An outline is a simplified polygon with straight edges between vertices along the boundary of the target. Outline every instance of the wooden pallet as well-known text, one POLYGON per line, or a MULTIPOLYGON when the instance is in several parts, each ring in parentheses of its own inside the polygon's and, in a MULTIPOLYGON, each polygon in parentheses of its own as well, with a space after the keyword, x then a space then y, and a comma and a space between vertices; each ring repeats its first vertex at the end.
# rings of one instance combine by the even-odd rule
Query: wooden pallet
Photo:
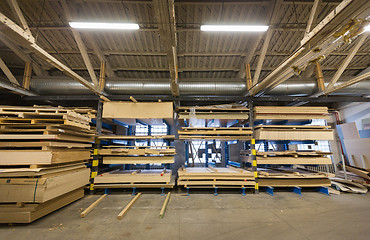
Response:
POLYGON ((172 172, 169 170, 115 170, 110 172, 109 172, 98 175, 94 180, 94 184, 142 184, 155 183, 168 184, 171 182, 172 172))
POLYGON ((90 175, 90 169, 86 168, 77 169, 34 178, 24 177, 0 178, 0 198, 0 202, 5 203, 10 203, 14 202, 23 203, 42 203, 53 199, 57 197, 84 186, 89 183, 90 175))
POLYGON ((30 223, 38 219, 71 203, 77 200, 82 198, 84 195, 84 189, 80 188, 53 199, 44 203, 38 204, 25 204, 21 206, 14 204, 0 204, 0 223, 30 223))

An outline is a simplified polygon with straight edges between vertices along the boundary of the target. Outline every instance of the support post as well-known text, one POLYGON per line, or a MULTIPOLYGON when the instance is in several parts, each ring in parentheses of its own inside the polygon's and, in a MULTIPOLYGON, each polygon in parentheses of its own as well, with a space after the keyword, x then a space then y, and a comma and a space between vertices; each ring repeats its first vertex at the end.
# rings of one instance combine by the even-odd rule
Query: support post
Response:
POLYGON ((258 194, 259 192, 258 178, 257 165, 256 155, 255 142, 254 125, 253 106, 253 102, 251 101, 248 102, 249 114, 249 125, 252 129, 253 133, 253 137, 251 140, 250 146, 252 165, 252 172, 254 173, 255 183, 255 193, 258 194))
POLYGON ((27 89, 28 91, 30 87, 30 82, 31 78, 32 70, 31 62, 26 62, 25 65, 23 80, 23 88, 27 89))
POLYGON ((315 71, 317 80, 318 92, 323 92, 325 89, 324 83, 324 79, 320 63, 318 62, 316 62, 316 64, 315 71))
POLYGON ((99 83, 99 87, 101 91, 104 91, 105 83, 105 77, 106 67, 106 63, 102 61, 101 64, 100 70, 99 83))
POLYGON ((252 80, 250 68, 250 64, 248 62, 246 65, 246 83, 248 91, 250 88, 251 90, 252 84, 252 80))

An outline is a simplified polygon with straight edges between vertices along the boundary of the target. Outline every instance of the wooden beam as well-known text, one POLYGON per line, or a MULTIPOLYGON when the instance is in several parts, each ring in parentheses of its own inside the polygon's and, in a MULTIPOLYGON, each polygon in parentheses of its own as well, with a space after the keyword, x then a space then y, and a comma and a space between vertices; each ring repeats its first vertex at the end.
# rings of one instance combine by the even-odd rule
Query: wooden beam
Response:
POLYGON ((324 79, 320 63, 318 62, 316 62, 315 72, 316 74, 318 90, 319 92, 323 92, 325 90, 324 79))
POLYGON ((20 86, 20 85, 14 76, 6 65, 4 61, 3 61, 1 57, 0 60, 0 68, 4 73, 10 82, 16 85, 20 86))
POLYGON ((31 77, 32 71, 32 67, 30 62, 26 62, 25 65, 23 80, 23 88, 29 90, 31 77))
POLYGON ((365 80, 369 79, 370 77, 370 71, 368 72, 363 74, 355 77, 354 78, 335 87, 330 88, 326 88, 325 93, 326 95, 336 91, 342 89, 359 82, 365 80))
POLYGON ((25 19, 21 10, 19 6, 17 1, 15 0, 7 0, 13 13, 14 14, 19 25, 21 25, 26 32, 31 36, 32 36, 32 34, 25 19))
MULTIPOLYGON (((91 79, 93 83, 96 87, 99 86, 97 78, 91 62, 86 50, 86 47, 81 37, 80 33, 72 28, 71 30, 78 47, 80 51, 84 62, 89 74, 91 79)), ((61 0, 61 4, 65 14, 68 21, 72 21, 72 17, 67 4, 65 0, 61 0)))
POLYGON ((87 40, 89 41, 93 48, 94 52, 98 57, 101 62, 105 62, 106 73, 107 77, 114 77, 115 75, 114 70, 113 72, 112 68, 104 54, 101 50, 98 45, 94 39, 91 35, 90 33, 86 33, 84 34, 87 40))
POLYGON ((106 69, 105 67, 106 65, 104 61, 101 61, 100 73, 99 82, 99 87, 101 91, 104 91, 105 83, 105 69, 106 69))
MULTIPOLYGON (((266 54, 269 44, 271 38, 273 33, 273 31, 270 27, 267 31, 264 41, 261 51, 261 53, 258 59, 256 70, 255 70, 253 78, 253 85, 255 85, 258 83, 263 64, 266 54)), ((280 10, 280 8, 282 0, 279 0, 275 1, 271 1, 275 3, 272 10, 272 14, 271 19, 269 25, 274 25, 277 20, 279 16, 280 10)))
POLYGON ((44 75, 44 72, 40 66, 41 65, 39 65, 33 61, 29 53, 24 53, 26 52, 18 47, 18 46, 8 39, 7 38, 5 35, 0 32, 0 38, 1 40, 4 44, 6 46, 12 51, 20 58, 25 62, 32 62, 32 68, 35 74, 38 76, 44 75))
POLYGON ((117 218, 119 220, 121 220, 132 206, 138 199, 141 195, 143 193, 138 193, 129 203, 118 215, 117 218))
POLYGON ((166 209, 169 201, 171 192, 168 192, 168 193, 165 200, 161 210, 160 213, 159 218, 163 218, 165 214, 166 209))
POLYGON ((138 102, 133 96, 130 96, 130 100, 135 103, 139 103, 138 102))
POLYGON ((247 89, 249 90, 252 86, 252 81, 250 68, 250 64, 246 64, 246 71, 245 69, 246 73, 246 79, 247 89))
POLYGON ((176 24, 175 19, 174 0, 153 0, 153 4, 154 14, 156 18, 159 31, 161 44, 167 54, 167 60, 169 68, 171 81, 171 92, 173 96, 178 96, 180 95, 178 83, 177 71, 178 67, 177 54, 177 43, 176 24))
POLYGON ((104 96, 107 93, 102 92, 89 82, 73 71, 68 67, 52 56, 35 43, 35 38, 31 37, 22 29, 7 17, 4 14, 0 13, 0 21, 1 31, 6 32, 16 39, 17 42, 22 45, 33 50, 36 54, 55 67, 60 70, 73 79, 76 80, 93 92, 101 97, 105 102, 110 100, 104 96))
POLYGON ((352 48, 347 56, 340 66, 335 74, 332 78, 327 87, 328 88, 332 88, 338 80, 342 74, 348 66, 351 61, 355 55, 366 39, 369 33, 365 32, 359 38, 357 42, 352 48))
MULTIPOLYGON (((29 90, 25 89, 24 89, 18 85, 10 83, 4 82, 5 81, 0 81, 0 88, 3 88, 20 95, 29 96, 37 96, 39 95, 29 90)), ((3 79, 1 76, 0 79, 3 79)))
POLYGON ((97 200, 82 212, 80 216, 82 218, 86 217, 94 208, 102 202, 107 195, 108 194, 105 194, 103 195, 97 200))
POLYGON ((256 40, 252 42, 251 46, 248 50, 248 53, 247 53, 242 65, 239 71, 237 76, 240 78, 244 78, 246 77, 245 66, 246 64, 250 64, 252 59, 255 54, 257 48, 262 38, 262 35, 259 35, 256 39, 256 40))
POLYGON ((321 5, 321 0, 315 0, 312 7, 309 18, 305 32, 305 38, 307 35, 311 30, 312 26, 316 20, 318 15, 318 13, 317 9, 319 5, 320 3, 321 5))

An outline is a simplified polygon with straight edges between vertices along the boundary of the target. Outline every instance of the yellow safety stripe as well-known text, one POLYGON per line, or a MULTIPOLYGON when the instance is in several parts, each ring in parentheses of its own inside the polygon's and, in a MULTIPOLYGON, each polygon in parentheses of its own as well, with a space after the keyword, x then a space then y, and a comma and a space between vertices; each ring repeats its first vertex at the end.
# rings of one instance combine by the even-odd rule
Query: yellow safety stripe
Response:
POLYGON ((99 161, 97 160, 93 160, 92 163, 93 168, 94 167, 98 166, 99 161))
POLYGON ((94 150, 93 154, 96 155, 98 155, 98 149, 94 149, 94 150))
POLYGON ((254 160, 253 159, 252 166, 257 166, 257 162, 258 161, 254 160))
POLYGON ((254 149, 252 149, 252 155, 256 155, 256 150, 254 149))
POLYGON ((92 172, 91 174, 91 178, 95 178, 97 176, 97 172, 92 172))
POLYGON ((258 177, 258 173, 256 172, 254 172, 254 177, 257 178, 258 177))
POLYGON ((255 139, 251 139, 251 144, 255 144, 255 139))
POLYGON ((94 190, 94 184, 92 184, 94 183, 90 184, 90 190, 94 190))
POLYGON ((257 182, 255 185, 255 189, 259 189, 258 184, 257 182))

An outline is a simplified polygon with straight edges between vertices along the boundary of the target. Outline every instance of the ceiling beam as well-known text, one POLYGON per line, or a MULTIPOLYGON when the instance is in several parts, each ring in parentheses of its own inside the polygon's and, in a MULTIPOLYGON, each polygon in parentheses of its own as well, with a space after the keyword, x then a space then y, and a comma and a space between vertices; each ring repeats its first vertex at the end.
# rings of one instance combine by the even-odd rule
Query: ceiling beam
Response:
POLYGON ((252 43, 249 48, 247 53, 246 54, 244 59, 237 76, 240 78, 245 78, 246 76, 246 70, 245 66, 248 64, 250 64, 253 57, 253 56, 257 55, 255 53, 260 41, 261 41, 262 37, 262 35, 260 35, 253 41, 252 39, 252 43))
POLYGON ((18 85, 10 83, 4 82, 2 77, 0 77, 0 88, 3 88, 20 95, 29 96, 38 96, 37 94, 32 92, 32 91, 25 89, 18 85))
POLYGON ((31 62, 32 64, 32 68, 34 72, 37 76, 40 76, 45 74, 40 65, 36 63, 32 60, 31 55, 24 50, 19 48, 18 46, 6 38, 6 36, 0 32, 1 41, 13 52, 21 59, 25 62, 31 62))
POLYGON ((104 54, 101 50, 96 42, 92 36, 88 32, 84 34, 87 40, 89 41, 93 48, 95 54, 96 54, 100 61, 105 63, 105 74, 109 77, 113 77, 115 76, 114 71, 113 71, 111 66, 104 54))
POLYGON ((318 14, 318 7, 320 3, 321 5, 321 0, 314 0, 314 1, 310 14, 309 19, 307 23, 307 26, 305 32, 305 38, 310 31, 311 31, 312 27, 312 26, 316 21, 318 14))
POLYGON ((22 26, 25 31, 31 36, 32 36, 32 34, 28 25, 18 4, 17 0, 7 0, 10 7, 13 13, 16 18, 16 20, 20 26, 22 26))
POLYGON ((363 36, 359 36, 359 38, 357 42, 351 49, 348 55, 342 63, 335 74, 332 78, 327 87, 329 89, 333 87, 338 80, 342 74, 346 69, 353 58, 366 39, 368 35, 368 33, 366 32, 361 35, 363 36))
POLYGON ((160 39, 162 47, 164 48, 167 55, 167 60, 169 68, 171 81, 171 92, 173 96, 178 96, 180 95, 178 83, 178 70, 177 47, 177 41, 176 26, 175 17, 174 0, 153 0, 154 13, 157 20, 158 27, 160 35, 160 39))
POLYGON ((106 101, 110 100, 104 96, 107 94, 98 89, 88 81, 83 78, 73 71, 68 67, 52 56, 35 43, 35 39, 31 36, 30 36, 21 28, 7 17, 4 14, 0 13, 0 25, 1 31, 5 34, 7 34, 19 44, 25 47, 32 49, 36 54, 55 67, 69 76, 73 79, 76 80, 106 101))
MULTIPOLYGON (((273 32, 273 31, 270 27, 267 31, 262 47, 260 57, 259 55, 256 70, 254 73, 252 84, 255 85, 258 83, 263 64, 266 54, 269 45, 273 32)), ((282 0, 276 0, 278 1, 274 1, 270 2, 274 4, 272 8, 272 14, 269 25, 272 25, 276 23, 280 14, 280 8, 282 0)))
MULTIPOLYGON (((91 62, 86 50, 86 47, 81 37, 81 36, 80 32, 76 31, 75 29, 71 28, 72 33, 79 49, 86 67, 93 83, 97 88, 99 84, 94 70, 91 62)), ((67 4, 65 0, 61 0, 60 2, 64 11, 67 21, 72 21, 72 18, 71 13, 67 4)))
POLYGON ((326 90, 324 92, 326 95, 334 92, 347 87, 364 80, 370 79, 370 71, 369 71, 365 73, 355 77, 350 80, 347 81, 337 86, 330 88, 326 88, 326 90))
POLYGON ((5 63, 2 59, 1 57, 0 59, 0 68, 4 73, 10 82, 16 85, 20 86, 20 85, 14 76, 9 69, 5 63))
POLYGON ((298 74, 314 61, 324 55, 328 55, 338 47, 342 46, 345 42, 340 40, 341 36, 337 36, 334 34, 347 25, 351 21, 349 20, 365 14, 370 7, 370 1, 364 0, 343 0, 340 4, 319 23, 301 42, 301 46, 288 58, 283 62, 257 85, 254 86, 249 92, 250 96, 260 95, 288 79, 298 72, 298 74))

